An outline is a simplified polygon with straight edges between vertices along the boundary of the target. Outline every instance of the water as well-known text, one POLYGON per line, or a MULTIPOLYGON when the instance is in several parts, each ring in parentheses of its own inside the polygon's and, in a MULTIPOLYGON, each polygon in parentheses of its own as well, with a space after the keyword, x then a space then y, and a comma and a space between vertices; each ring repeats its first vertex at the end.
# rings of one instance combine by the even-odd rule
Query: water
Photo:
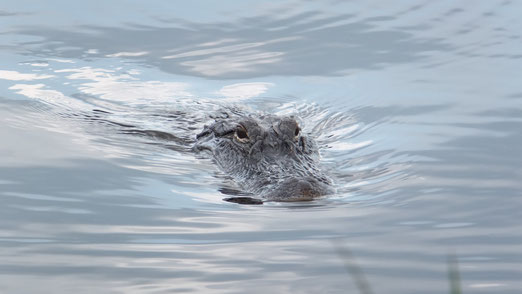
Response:
POLYGON ((360 293, 349 267, 360 269, 374 293, 449 293, 447 255, 456 255, 463 293, 520 293, 522 286, 521 182, 522 178, 522 86, 519 75, 522 64, 522 6, 516 1, 482 1, 478 2, 428 1, 388 4, 381 1, 341 2, 281 1, 254 3, 241 1, 184 3, 111 1, 107 3, 55 1, 36 2, 5 0, 0 11, 0 198, 0 293, 360 293), (322 167, 334 178, 338 194, 309 203, 242 206, 222 201, 228 191, 239 189, 207 158, 189 151, 196 134, 224 107, 300 116, 304 131, 313 134, 321 147, 322 167), (156 137, 142 136, 144 130, 155 131, 156 137))

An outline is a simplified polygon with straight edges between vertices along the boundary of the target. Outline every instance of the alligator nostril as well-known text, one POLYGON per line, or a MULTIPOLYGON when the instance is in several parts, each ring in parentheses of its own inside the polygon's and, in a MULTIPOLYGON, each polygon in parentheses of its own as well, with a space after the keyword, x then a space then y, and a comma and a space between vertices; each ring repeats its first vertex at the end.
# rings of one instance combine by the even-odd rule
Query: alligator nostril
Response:
POLYGON ((296 191, 299 195, 307 197, 313 197, 320 196, 320 194, 314 187, 310 181, 304 180, 299 180, 296 187, 296 191))

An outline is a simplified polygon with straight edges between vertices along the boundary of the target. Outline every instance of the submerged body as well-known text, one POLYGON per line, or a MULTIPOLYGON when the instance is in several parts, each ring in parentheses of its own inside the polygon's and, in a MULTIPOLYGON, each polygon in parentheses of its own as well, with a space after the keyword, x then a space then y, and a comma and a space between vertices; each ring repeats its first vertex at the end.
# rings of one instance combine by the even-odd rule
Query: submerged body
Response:
POLYGON ((332 182, 326 174, 319 169, 319 154, 318 149, 314 141, 303 133, 294 116, 284 117, 272 115, 263 115, 257 116, 252 115, 248 116, 239 116, 216 120, 213 124, 206 126, 197 137, 196 149, 210 151, 217 163, 224 172, 229 175, 246 191, 265 200, 276 201, 305 201, 314 199, 321 196, 333 193, 332 182))

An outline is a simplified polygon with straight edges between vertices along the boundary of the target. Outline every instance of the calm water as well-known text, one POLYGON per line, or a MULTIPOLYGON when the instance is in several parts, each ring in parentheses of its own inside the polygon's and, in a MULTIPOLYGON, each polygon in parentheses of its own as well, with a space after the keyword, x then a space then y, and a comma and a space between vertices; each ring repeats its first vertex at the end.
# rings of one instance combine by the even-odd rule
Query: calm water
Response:
POLYGON ((181 3, 162 1, 7 1, 0 9, 0 293, 360 293, 348 268, 357 266, 375 293, 449 293, 447 255, 457 255, 463 293, 522 293, 522 43, 522 3, 514 1, 410 1, 402 4, 379 1, 342 2, 280 1, 257 3, 244 1, 181 3), (322 167, 334 178, 338 194, 309 203, 242 206, 222 201, 228 191, 239 188, 207 158, 190 152, 190 146, 199 130, 224 107, 238 107, 244 110, 299 115, 305 131, 315 137, 321 147, 322 167), (168 138, 139 135, 145 130, 169 133, 168 138))

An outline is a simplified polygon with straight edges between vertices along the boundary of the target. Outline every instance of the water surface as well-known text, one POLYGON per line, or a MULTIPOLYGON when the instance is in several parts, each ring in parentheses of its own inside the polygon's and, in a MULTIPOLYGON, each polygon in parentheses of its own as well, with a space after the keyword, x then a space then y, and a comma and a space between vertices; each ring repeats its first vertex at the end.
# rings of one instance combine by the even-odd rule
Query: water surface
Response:
POLYGON ((242 1, 185 3, 181 6, 159 1, 113 1, 109 3, 53 1, 4 1, 0 16, 0 293, 360 293, 346 266, 355 266, 362 270, 374 293, 449 293, 447 255, 457 256, 463 293, 519 293, 522 288, 522 191, 522 86, 519 75, 522 64, 522 6, 516 1, 475 2, 427 1, 387 4, 381 1, 349 2, 274 1, 255 4, 242 1), (233 107, 248 111, 299 115, 304 131, 316 138, 321 149, 322 167, 333 177, 338 193, 309 203, 244 206, 221 201, 231 192, 240 189, 207 158, 190 150, 196 134, 224 108, 233 107), (143 136, 143 131, 154 131, 157 136, 143 136))

